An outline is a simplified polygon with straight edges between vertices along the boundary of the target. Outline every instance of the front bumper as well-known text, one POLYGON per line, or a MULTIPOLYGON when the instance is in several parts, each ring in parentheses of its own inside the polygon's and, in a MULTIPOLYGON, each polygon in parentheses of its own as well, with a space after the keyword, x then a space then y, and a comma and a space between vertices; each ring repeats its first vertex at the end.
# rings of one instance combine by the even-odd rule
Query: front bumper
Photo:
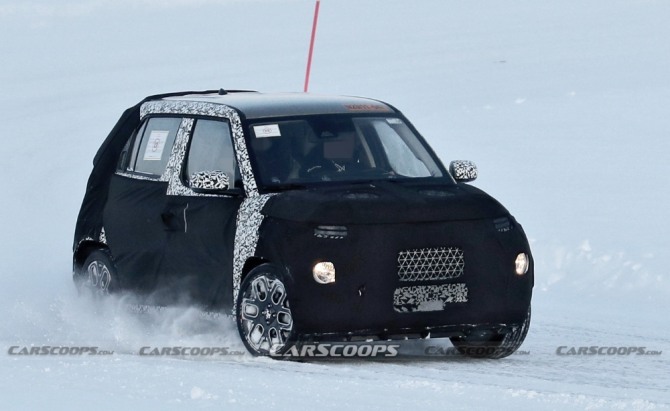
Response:
POLYGON ((396 336, 452 336, 466 334, 477 329, 498 330, 502 332, 524 321, 531 299, 533 284, 533 265, 530 249, 523 230, 510 215, 501 218, 464 221, 399 224, 347 225, 345 238, 315 236, 318 226, 268 218, 264 223, 257 253, 282 267, 286 275, 295 328, 301 336, 310 337, 328 336, 349 338, 355 336, 389 338, 396 336), (402 251, 460 249, 464 269, 460 275, 414 276, 402 275, 399 260, 402 251), (312 266, 319 261, 332 261, 336 269, 336 281, 331 284, 318 284, 312 277, 312 266), (531 256, 530 270, 524 275, 516 275, 514 261, 520 251, 531 256), (291 238, 290 242, 276 242, 282 238, 291 238))

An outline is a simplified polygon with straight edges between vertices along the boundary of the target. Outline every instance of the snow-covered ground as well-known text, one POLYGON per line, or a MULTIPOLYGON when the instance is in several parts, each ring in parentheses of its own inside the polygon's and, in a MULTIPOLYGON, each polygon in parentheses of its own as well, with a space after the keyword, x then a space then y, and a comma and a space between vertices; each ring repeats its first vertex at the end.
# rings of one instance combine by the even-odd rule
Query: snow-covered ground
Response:
POLYGON ((149 94, 185 89, 246 88, 267 91, 301 91, 314 1, 152 0, 1 0, 0 9, 0 117, 3 123, 0 156, 5 176, 0 180, 2 228, 0 238, 0 409, 158 409, 241 408, 398 409, 670 409, 670 276, 666 265, 670 252, 670 161, 670 115, 670 2, 649 0, 477 1, 426 0, 420 1, 322 0, 310 92, 372 96, 391 102, 405 112, 445 161, 468 158, 478 163, 481 177, 474 184, 496 196, 522 222, 531 240, 537 265, 532 327, 520 354, 496 361, 478 361, 459 357, 417 356, 433 345, 449 346, 448 342, 427 341, 404 344, 397 360, 296 363, 234 355, 212 358, 138 356, 141 347, 179 345, 244 350, 230 321, 190 309, 169 309, 145 313, 129 312, 124 301, 111 300, 100 308, 77 296, 70 282, 72 232, 94 153, 123 110, 149 94), (13 356, 9 347, 38 346, 95 346, 115 353, 109 356, 13 356), (562 347, 645 347, 662 355, 556 355, 562 347))

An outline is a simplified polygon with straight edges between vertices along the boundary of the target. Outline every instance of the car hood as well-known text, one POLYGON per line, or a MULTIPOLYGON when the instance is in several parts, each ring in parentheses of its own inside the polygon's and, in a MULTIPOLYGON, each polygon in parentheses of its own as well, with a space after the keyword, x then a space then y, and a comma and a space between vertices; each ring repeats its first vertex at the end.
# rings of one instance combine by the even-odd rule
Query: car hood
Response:
POLYGON ((464 184, 413 184, 385 181, 377 181, 369 183, 345 186, 312 188, 308 189, 285 191, 271 197, 261 212, 268 217, 300 222, 324 224, 382 224, 442 221, 456 221, 493 218, 509 215, 508 211, 498 202, 486 193, 474 187, 464 184))

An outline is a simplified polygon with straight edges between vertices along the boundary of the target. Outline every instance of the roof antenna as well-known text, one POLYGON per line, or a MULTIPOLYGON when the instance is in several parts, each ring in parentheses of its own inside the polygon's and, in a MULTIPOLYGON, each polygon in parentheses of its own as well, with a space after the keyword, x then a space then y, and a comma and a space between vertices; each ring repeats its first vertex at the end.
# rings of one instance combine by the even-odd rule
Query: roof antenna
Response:
POLYGON ((317 0, 315 6, 313 25, 311 35, 308 57, 306 72, 305 78, 304 91, 305 93, 308 92, 309 81, 310 75, 312 58, 314 45, 317 26, 319 10, 320 0, 317 0))
POLYGON ((227 95, 228 93, 225 89, 221 88, 220 88, 218 92, 219 95, 227 95))

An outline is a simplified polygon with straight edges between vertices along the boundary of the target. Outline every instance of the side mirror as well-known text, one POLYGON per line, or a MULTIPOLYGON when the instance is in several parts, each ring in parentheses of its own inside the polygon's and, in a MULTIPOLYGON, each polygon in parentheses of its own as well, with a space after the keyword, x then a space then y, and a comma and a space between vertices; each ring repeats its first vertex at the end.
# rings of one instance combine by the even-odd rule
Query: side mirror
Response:
POLYGON ((226 191, 229 189, 229 179, 225 172, 216 170, 214 171, 202 171, 194 173, 190 177, 190 185, 193 191, 200 193, 216 193, 226 191))
POLYGON ((449 171, 453 178, 458 182, 468 182, 473 181, 477 178, 478 174, 477 168, 474 162, 466 160, 456 160, 451 162, 449 167, 449 171))

